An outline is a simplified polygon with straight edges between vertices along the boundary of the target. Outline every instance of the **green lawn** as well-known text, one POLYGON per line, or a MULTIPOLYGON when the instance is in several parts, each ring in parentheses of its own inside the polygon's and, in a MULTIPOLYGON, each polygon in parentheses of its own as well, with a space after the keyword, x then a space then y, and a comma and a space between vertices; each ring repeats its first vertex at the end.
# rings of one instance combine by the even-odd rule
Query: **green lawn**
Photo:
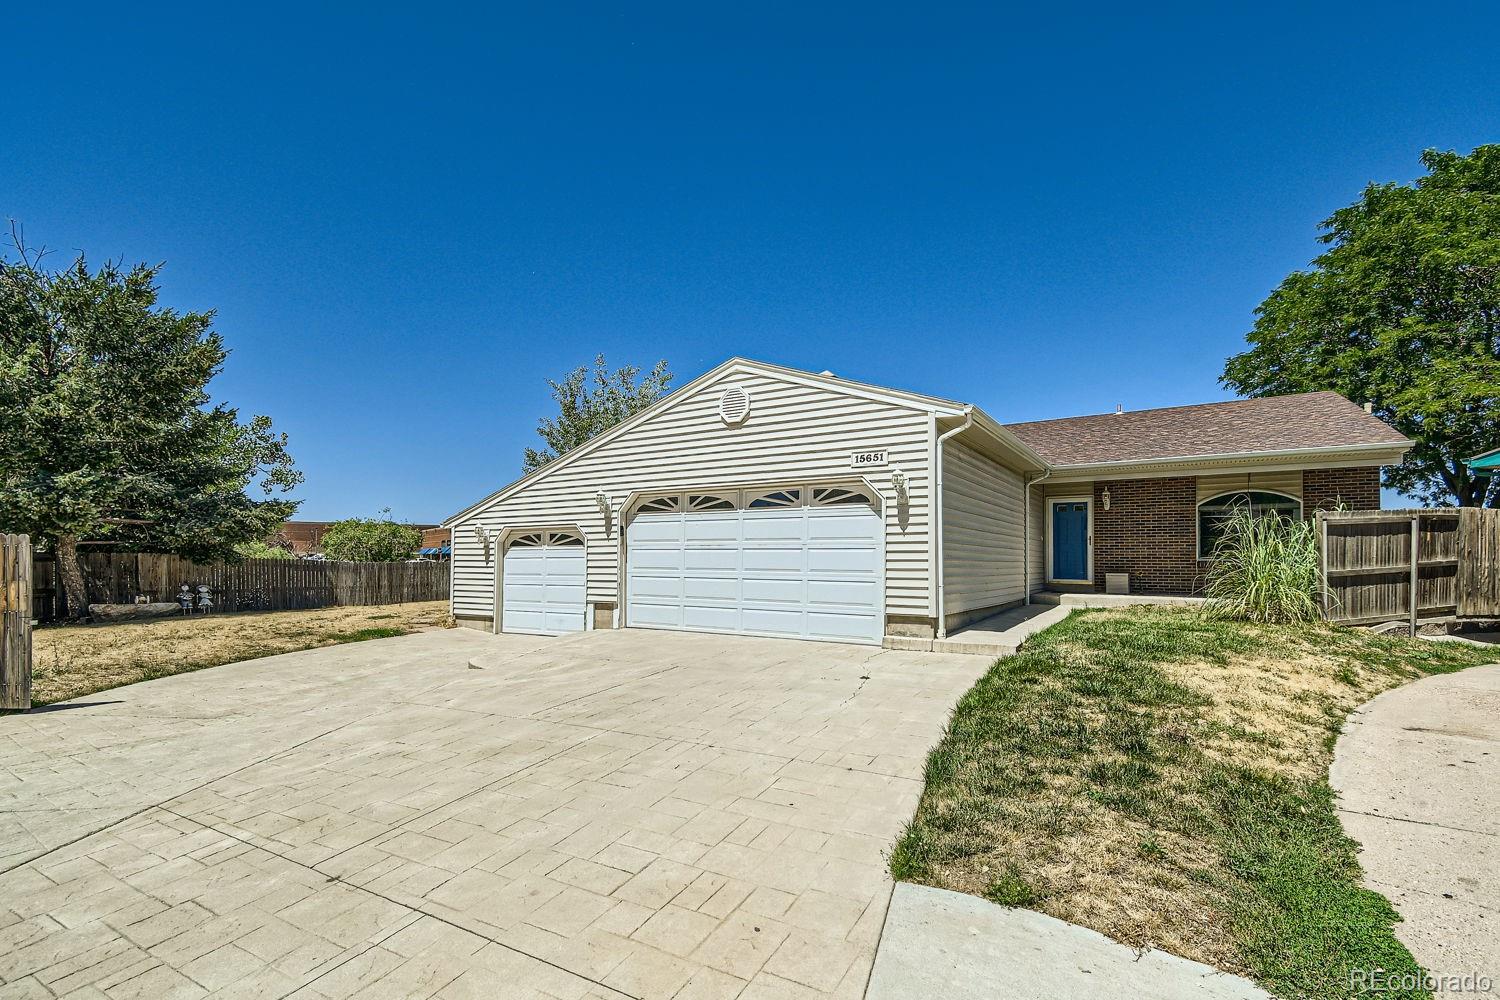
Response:
POLYGON ((948 730, 927 763, 926 788, 915 818, 892 850, 891 871, 896 878, 964 891, 1089 926, 1129 945, 1155 947, 1251 977, 1280 997, 1349 997, 1349 972, 1358 968, 1416 971, 1412 957, 1391 933, 1398 916, 1383 897, 1361 887, 1357 848, 1339 826, 1327 774, 1338 729, 1349 712, 1380 691, 1418 677, 1495 661, 1495 651, 1324 627, 1268 627, 1209 620, 1189 609, 1137 608, 1079 613, 1027 642, 1018 655, 998 661, 957 705, 948 730))

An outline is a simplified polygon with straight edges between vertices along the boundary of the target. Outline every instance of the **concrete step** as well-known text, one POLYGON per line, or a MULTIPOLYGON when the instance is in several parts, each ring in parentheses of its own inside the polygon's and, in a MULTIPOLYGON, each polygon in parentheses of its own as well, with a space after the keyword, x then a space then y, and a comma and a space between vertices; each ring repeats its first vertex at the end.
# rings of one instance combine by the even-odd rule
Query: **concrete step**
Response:
POLYGON ((961 634, 943 639, 932 640, 932 651, 937 652, 980 655, 999 657, 1014 655, 1020 647, 1018 643, 1000 641, 996 639, 982 638, 966 639, 961 634))
POLYGON ((934 652, 999 657, 1013 655, 1017 648, 1017 644, 986 639, 977 640, 973 639, 966 640, 958 636, 941 639, 931 639, 897 636, 885 636, 882 645, 884 649, 896 650, 934 652))
POLYGON ((1153 605, 1188 607, 1200 606, 1206 602, 1206 598, 1186 595, 1119 595, 1115 594, 1040 592, 1032 596, 1032 604, 1045 604, 1070 608, 1104 608, 1153 605))

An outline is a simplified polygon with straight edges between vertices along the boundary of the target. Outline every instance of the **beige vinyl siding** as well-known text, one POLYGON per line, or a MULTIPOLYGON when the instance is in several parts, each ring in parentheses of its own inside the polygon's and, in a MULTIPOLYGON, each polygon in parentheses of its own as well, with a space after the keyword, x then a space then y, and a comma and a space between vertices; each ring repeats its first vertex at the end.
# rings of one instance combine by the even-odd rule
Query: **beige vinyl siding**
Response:
POLYGON ((1240 473, 1197 477, 1197 499, 1199 503, 1214 496, 1233 491, 1248 490, 1275 492, 1302 499, 1302 472, 1298 470, 1283 471, 1240 473))
POLYGON ((766 486, 852 477, 851 451, 884 448, 890 452, 890 466, 863 473, 882 494, 886 529, 886 612, 930 615, 930 505, 929 432, 933 417, 929 411, 773 377, 767 373, 730 371, 513 494, 478 508, 455 524, 453 610, 459 617, 492 615, 495 561, 485 562, 472 530, 476 522, 491 530, 575 523, 586 535, 589 602, 619 601, 620 523, 607 533, 594 498, 602 488, 618 507, 631 493, 697 488, 766 486), (718 397, 729 383, 745 387, 752 399, 749 418, 742 426, 725 427, 718 414, 718 397), (907 474, 910 504, 898 511, 889 472, 897 466, 907 474))
POLYGON ((943 444, 943 584, 945 617, 1022 600, 1025 596, 1023 580, 1023 484, 1020 474, 955 439, 943 444))
POLYGON ((1030 590, 1035 593, 1046 589, 1046 549, 1048 534, 1048 526, 1046 522, 1046 491, 1047 483, 1045 480, 1030 487, 1030 537, 1029 558, 1027 570, 1030 590))

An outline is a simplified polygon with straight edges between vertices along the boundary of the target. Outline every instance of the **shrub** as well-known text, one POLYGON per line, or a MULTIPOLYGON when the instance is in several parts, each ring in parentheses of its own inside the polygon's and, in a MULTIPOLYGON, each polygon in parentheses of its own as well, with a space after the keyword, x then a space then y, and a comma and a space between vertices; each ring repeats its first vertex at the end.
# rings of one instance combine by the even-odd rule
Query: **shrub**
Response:
POLYGON ((295 555, 287 548, 262 541, 254 541, 237 545, 234 550, 240 558, 249 559, 276 559, 285 560, 294 559, 295 555))
POLYGON ((335 522, 329 526, 323 535, 321 544, 326 558, 334 560, 392 562, 404 560, 413 554, 421 544, 421 532, 414 528, 391 521, 387 510, 382 512, 382 517, 373 519, 351 518, 335 522))
POLYGON ((1224 523, 1222 536, 1215 547, 1207 581, 1207 613, 1213 617, 1264 623, 1293 623, 1313 621, 1319 617, 1319 560, 1315 526, 1311 521, 1272 515, 1256 516, 1248 508, 1234 512, 1224 523))

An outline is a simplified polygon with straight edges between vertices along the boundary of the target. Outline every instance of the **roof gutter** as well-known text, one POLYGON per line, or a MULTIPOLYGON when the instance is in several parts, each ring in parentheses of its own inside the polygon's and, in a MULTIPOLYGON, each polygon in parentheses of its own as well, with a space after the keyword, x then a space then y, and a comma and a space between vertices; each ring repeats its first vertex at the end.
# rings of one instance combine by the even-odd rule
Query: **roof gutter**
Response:
POLYGON ((1131 460, 1117 460, 1083 463, 1053 463, 1053 470, 1060 473, 1068 473, 1126 467, 1167 465, 1180 463, 1288 457, 1297 457, 1320 454, 1358 453, 1380 451, 1409 450, 1415 443, 1405 439, 1400 442, 1384 442, 1353 445, 1301 448, 1247 452, 1216 453, 1131 460))
POLYGON ((949 439, 969 429, 974 423, 974 408, 967 404, 963 409, 964 422, 937 437, 934 445, 935 453, 935 465, 933 499, 934 548, 936 556, 937 576, 937 599, 935 633, 936 639, 945 639, 947 635, 946 629, 943 542, 943 495, 944 443, 949 439))

